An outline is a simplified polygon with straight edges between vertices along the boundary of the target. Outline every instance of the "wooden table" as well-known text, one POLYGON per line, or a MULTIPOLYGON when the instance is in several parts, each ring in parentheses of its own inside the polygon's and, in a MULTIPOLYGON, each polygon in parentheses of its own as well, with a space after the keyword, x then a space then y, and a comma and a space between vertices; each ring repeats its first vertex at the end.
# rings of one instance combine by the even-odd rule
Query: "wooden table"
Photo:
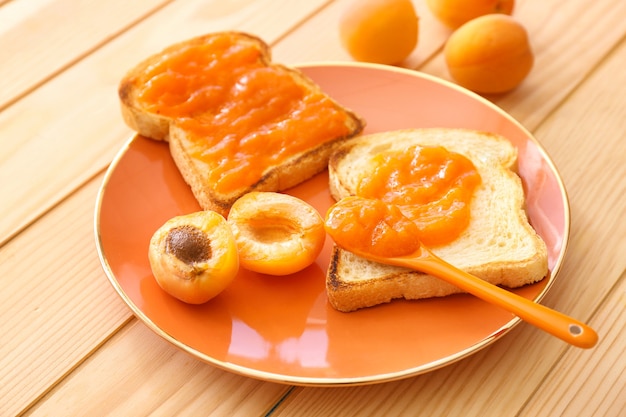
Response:
MULTIPOLYGON (((619 416, 626 410, 626 220, 626 1, 518 0, 515 15, 530 33, 537 60, 531 74, 518 90, 490 99, 530 129, 557 165, 569 193, 571 212, 570 245, 558 279, 542 303, 589 323, 600 335, 598 346, 589 350, 574 348, 524 323, 493 344, 466 359, 433 372, 393 382, 353 387, 296 387, 239 376, 208 365, 171 346, 134 317, 106 279, 94 243, 94 204, 105 170, 132 132, 121 121, 115 88, 124 72, 140 59, 176 41, 212 31, 235 29, 254 33, 271 44, 275 61, 291 64, 315 61, 350 61, 338 40, 337 21, 348 0, 134 1, 0 0, 0 279, 3 287, 0 296, 0 415, 96 416, 101 415, 228 415, 317 416, 321 415, 528 416, 619 416)), ((423 0, 415 0, 420 19, 420 45, 405 65, 448 80, 441 50, 449 32, 431 16, 423 0)))

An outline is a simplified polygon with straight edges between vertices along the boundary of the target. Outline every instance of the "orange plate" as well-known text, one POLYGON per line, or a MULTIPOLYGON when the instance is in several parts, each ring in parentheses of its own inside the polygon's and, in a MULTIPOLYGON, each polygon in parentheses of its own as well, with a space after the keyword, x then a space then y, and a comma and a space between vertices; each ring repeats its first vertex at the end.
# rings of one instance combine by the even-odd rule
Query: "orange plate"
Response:
MULTIPOLYGON (((364 384, 398 379, 433 370, 463 358, 492 343, 520 322, 519 318, 469 295, 459 295, 411 302, 399 301, 346 314, 334 310, 327 302, 324 283, 331 245, 330 237, 315 264, 294 276, 276 277, 241 271, 231 286, 213 300, 201 306, 186 305, 160 290, 152 275, 147 256, 150 237, 168 218, 199 210, 199 206, 173 163, 166 144, 135 136, 122 149, 109 168, 98 196, 95 220, 97 246, 104 269, 112 285, 138 318, 163 338, 197 358, 229 371, 265 380, 301 385, 339 385, 364 384)), ((527 194, 528 213, 532 223, 548 245, 550 278, 515 291, 527 298, 539 300, 552 284, 563 258, 569 232, 569 207, 563 183, 551 160, 530 133, 511 117, 488 101, 455 85, 418 72, 369 64, 309 64, 300 68, 333 97, 365 118, 368 124, 365 133, 413 127, 461 127, 497 132, 509 138, 519 149, 519 169, 527 194)), ((311 203, 324 215, 332 201, 327 188, 327 174, 323 173, 288 192, 311 203)))

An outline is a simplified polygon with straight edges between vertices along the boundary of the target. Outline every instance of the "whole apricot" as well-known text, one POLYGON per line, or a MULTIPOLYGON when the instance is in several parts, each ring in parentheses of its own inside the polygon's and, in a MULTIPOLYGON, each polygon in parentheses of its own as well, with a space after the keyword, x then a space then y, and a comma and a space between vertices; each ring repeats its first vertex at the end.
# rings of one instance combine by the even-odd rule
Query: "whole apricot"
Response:
POLYGON ((401 63, 416 47, 418 40, 418 17, 412 2, 408 0, 362 0, 354 2, 345 10, 340 19, 339 28, 342 45, 355 60, 391 65, 401 63))
POLYGON ((449 73, 458 84, 478 93, 501 93, 509 91, 518 86, 531 71, 534 61, 534 57, 525 28, 518 22, 510 16, 499 14, 490 14, 471 20, 456 30, 449 38, 444 48, 444 54, 449 73))
POLYGON ((443 23, 454 30, 463 24, 475 18, 488 14, 499 13, 511 15, 515 4, 515 0, 427 0, 427 4, 432 13, 443 23))

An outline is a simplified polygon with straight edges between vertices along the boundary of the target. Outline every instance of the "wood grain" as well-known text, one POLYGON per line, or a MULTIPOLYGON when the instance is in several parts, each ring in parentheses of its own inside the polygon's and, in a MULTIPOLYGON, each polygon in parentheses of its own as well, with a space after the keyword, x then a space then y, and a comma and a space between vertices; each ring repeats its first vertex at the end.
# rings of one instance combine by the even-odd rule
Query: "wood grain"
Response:
POLYGON ((205 364, 166 343, 140 322, 133 320, 107 342, 105 346, 78 368, 35 407, 24 415, 33 416, 55 415, 56 410, 62 409, 68 415, 109 416, 137 416, 141 415, 164 416, 203 415, 254 416, 264 416, 290 387, 283 385, 263 382, 230 373, 205 364))
MULTIPOLYGON (((115 90, 122 73, 138 60, 173 42, 210 31, 235 28, 259 35, 272 45, 275 60, 286 63, 351 60, 340 44, 336 29, 339 17, 352 0, 240 0, 227 2, 216 0, 113 2, 83 2, 80 6, 69 0, 0 0, 0 191, 0 274, 3 284, 0 299, 0 415, 246 415, 299 416, 338 415, 346 416, 411 415, 466 416, 620 416, 626 407, 626 364, 624 360, 626 320, 626 197, 625 167, 626 95, 626 2, 571 0, 517 0, 515 16, 528 28, 537 58, 532 74, 515 92, 488 98, 518 119, 533 132, 558 166, 569 194, 572 213, 570 244, 560 275, 543 303, 591 324, 600 333, 600 344, 590 351, 574 348, 524 323, 496 343, 462 361, 430 373, 399 381, 362 387, 296 388, 246 378, 209 366, 172 347, 135 319, 107 281, 94 248, 93 218, 95 199, 104 169, 132 132, 121 123, 115 90)), ((420 45, 403 65, 449 79, 440 50, 450 32, 430 16, 424 0, 415 0, 420 19, 420 45)))
POLYGON ((626 331, 626 273, 624 273, 609 293, 600 310, 594 316, 591 322, 602 336, 601 345, 589 355, 577 350, 569 350, 559 361, 539 387, 532 399, 521 411, 519 415, 524 417, 561 416, 620 416, 626 408, 626 372, 623 355, 626 350, 626 340, 623 336, 626 331))
POLYGON ((601 305, 590 321, 601 336, 600 345, 591 352, 569 349, 539 387, 533 398, 522 411, 521 416, 574 416, 578 415, 601 416, 617 416, 626 409, 626 367, 623 354, 626 350, 626 340, 623 336, 626 323, 626 224, 623 220, 626 216, 626 164, 626 142, 617 133, 626 129, 626 109, 623 98, 626 94, 626 72, 622 70, 626 57, 626 42, 622 42, 616 49, 549 120, 539 127, 539 133, 545 135, 547 147, 554 157, 568 185, 573 214, 571 246, 562 278, 546 302, 558 297, 565 309, 574 309, 579 303, 590 312, 594 312, 594 306, 601 305), (564 289, 568 289, 567 304, 556 294, 564 289), (578 156, 572 159, 572 150, 578 156))
POLYGON ((150 0, 129 2, 121 0, 101 2, 103 1, 39 0, 12 2, 0 9, 0 22, 11 20, 5 25, 0 25, 0 62, 4 62, 0 69, 0 109, 6 107, 37 87, 79 61, 130 27, 138 21, 148 16, 168 1, 150 0), (20 65, 6 65, 13 62, 20 65))
POLYGON ((13 319, 0 321, 0 399, 0 415, 15 415, 25 405, 34 401, 105 340, 130 317, 129 311, 104 276, 95 249, 92 214, 99 183, 98 178, 89 183, 38 222, 0 249, 0 277, 14 276, 3 284, 3 290, 0 294, 0 316, 13 319), (30 379, 27 375, 37 375, 36 380, 30 379))

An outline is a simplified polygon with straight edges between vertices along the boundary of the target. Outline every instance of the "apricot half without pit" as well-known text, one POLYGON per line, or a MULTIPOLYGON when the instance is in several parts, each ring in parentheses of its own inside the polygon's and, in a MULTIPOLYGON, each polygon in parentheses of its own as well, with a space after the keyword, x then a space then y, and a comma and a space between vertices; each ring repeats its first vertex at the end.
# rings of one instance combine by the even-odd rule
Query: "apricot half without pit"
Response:
POLYGON ((231 208, 227 222, 231 226, 239 252, 240 265, 247 270, 272 275, 287 275, 300 271, 313 263, 323 248, 326 235, 323 220, 315 208, 299 198, 285 194, 273 192, 251 192, 238 199, 231 208))

